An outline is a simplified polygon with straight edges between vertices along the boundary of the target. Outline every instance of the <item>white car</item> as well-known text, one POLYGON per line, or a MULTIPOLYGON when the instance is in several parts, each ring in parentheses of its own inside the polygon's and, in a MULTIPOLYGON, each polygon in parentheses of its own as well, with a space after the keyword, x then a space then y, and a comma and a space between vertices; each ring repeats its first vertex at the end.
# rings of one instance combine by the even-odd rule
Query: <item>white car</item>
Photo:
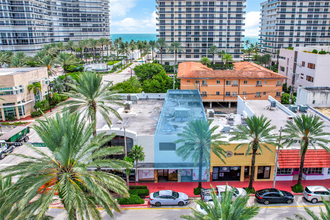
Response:
POLYGON ((304 198, 308 201, 312 202, 313 203, 322 202, 322 196, 324 200, 329 201, 330 195, 330 190, 323 186, 308 186, 304 189, 303 194, 304 198))
POLYGON ((182 206, 188 204, 188 196, 185 194, 180 192, 176 192, 171 190, 160 190, 162 191, 155 192, 150 194, 149 201, 151 205, 159 206, 164 205, 177 205, 182 206))
MULTIPOLYGON (((207 214, 205 210, 198 204, 196 206, 196 211, 197 211, 203 214, 204 215, 206 215, 207 214)), ((205 202, 208 204, 212 206, 214 205, 213 201, 208 201, 210 202, 205 202)))
MULTIPOLYGON (((221 198, 221 194, 224 192, 225 192, 227 186, 227 190, 229 191, 233 190, 234 192, 232 200, 233 201, 239 196, 245 196, 247 195, 246 191, 242 188, 237 188, 227 185, 218 185, 215 190, 216 192, 217 197, 220 202, 221 198)), ((206 202, 212 200, 211 195, 210 196, 211 190, 209 189, 202 189, 201 194, 201 196, 202 200, 206 202)))

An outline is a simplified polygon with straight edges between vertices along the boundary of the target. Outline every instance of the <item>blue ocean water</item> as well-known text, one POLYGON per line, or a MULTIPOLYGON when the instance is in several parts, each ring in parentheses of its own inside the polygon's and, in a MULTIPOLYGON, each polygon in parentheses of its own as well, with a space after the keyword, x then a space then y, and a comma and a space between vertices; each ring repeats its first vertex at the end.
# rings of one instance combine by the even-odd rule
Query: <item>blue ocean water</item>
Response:
MULTIPOLYGON (((135 41, 139 41, 137 40, 144 41, 146 40, 148 42, 151 40, 155 40, 156 42, 158 38, 155 36, 158 34, 111 34, 111 39, 113 40, 117 38, 121 37, 124 42, 128 41, 129 42, 130 42, 132 38, 135 41)), ((243 39, 244 43, 247 39, 248 40, 252 43, 258 42, 258 36, 246 36, 248 37, 244 37, 243 39)))

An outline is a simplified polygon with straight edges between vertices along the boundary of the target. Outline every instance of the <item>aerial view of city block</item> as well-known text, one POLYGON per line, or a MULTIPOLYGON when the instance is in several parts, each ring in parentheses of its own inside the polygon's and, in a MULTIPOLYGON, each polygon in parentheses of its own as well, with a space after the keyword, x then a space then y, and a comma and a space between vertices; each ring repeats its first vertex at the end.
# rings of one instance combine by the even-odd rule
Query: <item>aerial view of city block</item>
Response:
POLYGON ((0 0, 0 220, 81 220, 85 219, 106 220, 235 220, 330 219, 330 0, 90 0, 0 0))

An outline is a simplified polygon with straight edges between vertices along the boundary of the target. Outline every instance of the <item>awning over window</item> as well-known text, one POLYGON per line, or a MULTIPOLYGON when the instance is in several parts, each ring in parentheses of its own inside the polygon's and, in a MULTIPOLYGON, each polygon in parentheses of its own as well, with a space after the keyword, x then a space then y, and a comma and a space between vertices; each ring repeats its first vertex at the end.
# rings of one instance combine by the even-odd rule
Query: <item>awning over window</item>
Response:
MULTIPOLYGON (((319 150, 315 151, 314 149, 309 149, 307 152, 305 157, 304 168, 320 168, 329 167, 330 169, 330 154, 325 150, 319 150)), ((280 168, 299 168, 301 160, 300 159, 300 150, 280 150, 278 162, 280 168)))

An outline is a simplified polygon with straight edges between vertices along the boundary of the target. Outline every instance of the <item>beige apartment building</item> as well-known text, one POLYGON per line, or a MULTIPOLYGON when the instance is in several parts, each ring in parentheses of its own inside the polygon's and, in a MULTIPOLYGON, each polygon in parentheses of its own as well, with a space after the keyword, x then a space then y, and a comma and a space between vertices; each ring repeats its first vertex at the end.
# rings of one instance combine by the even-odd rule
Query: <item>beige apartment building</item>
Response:
POLYGON ((11 115, 19 119, 30 115, 33 109, 35 102, 42 100, 47 93, 47 89, 49 82, 48 75, 46 67, 39 67, 35 68, 0 68, 0 108, 1 112, 0 116, 0 120, 6 121, 6 117, 11 115), (28 85, 32 84, 40 81, 41 87, 41 91, 35 96, 31 90, 30 94, 27 89, 28 85))

